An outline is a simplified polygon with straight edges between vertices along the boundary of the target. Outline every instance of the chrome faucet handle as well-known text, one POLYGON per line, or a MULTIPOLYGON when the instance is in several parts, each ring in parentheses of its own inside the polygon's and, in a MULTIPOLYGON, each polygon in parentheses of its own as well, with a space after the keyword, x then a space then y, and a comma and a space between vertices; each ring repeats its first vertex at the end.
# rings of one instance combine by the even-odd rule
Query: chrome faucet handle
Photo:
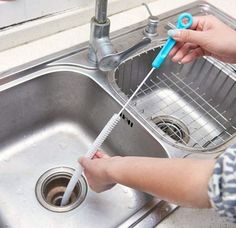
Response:
POLYGON ((142 3, 142 4, 147 10, 150 16, 148 18, 148 25, 145 27, 144 32, 145 35, 151 37, 156 36, 158 35, 157 31, 157 27, 159 22, 159 18, 158 17, 153 15, 150 9, 146 3, 142 3))
POLYGON ((122 52, 108 55, 104 57, 99 61, 98 66, 100 70, 105 71, 109 71, 113 70, 120 65, 121 62, 128 58, 138 50, 144 47, 150 43, 151 43, 151 39, 146 37, 139 42, 133 46, 122 52))

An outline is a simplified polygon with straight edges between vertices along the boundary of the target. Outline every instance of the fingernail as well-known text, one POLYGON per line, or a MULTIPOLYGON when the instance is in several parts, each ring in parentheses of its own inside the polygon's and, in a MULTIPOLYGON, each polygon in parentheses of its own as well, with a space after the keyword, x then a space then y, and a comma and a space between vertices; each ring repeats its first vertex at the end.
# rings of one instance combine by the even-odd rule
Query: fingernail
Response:
POLYGON ((169 30, 168 30, 167 34, 169 35, 167 36, 174 37, 172 36, 177 36, 179 33, 178 29, 171 29, 169 30))

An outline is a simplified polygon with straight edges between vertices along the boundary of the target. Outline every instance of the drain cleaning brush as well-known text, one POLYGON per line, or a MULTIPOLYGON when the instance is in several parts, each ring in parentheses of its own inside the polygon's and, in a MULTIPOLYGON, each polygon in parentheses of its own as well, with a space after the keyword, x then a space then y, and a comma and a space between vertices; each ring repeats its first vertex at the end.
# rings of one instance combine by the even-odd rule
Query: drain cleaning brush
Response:
MULTIPOLYGON (((174 46, 176 42, 175 40, 170 37, 169 37, 165 45, 164 45, 159 53, 152 63, 152 68, 140 84, 135 91, 122 108, 118 114, 114 114, 100 133, 85 155, 85 157, 92 159, 98 149, 102 144, 111 132, 113 129, 118 123, 120 119, 120 115, 126 108, 142 86, 143 86, 146 81, 153 72, 156 69, 160 67, 165 60, 168 55, 168 54, 174 46)), ((62 199, 60 206, 64 206, 68 204, 70 197, 75 186, 81 176, 83 169, 79 163, 78 166, 75 171, 75 172, 70 180, 62 199)), ((189 28, 192 24, 192 15, 191 15, 187 13, 184 13, 179 16, 177 24, 177 28, 180 29, 185 29, 189 28), (184 21, 184 19, 186 20, 188 21, 184 21)))
MULTIPOLYGON (((130 102, 152 73, 153 72, 155 68, 152 68, 151 70, 138 87, 135 91, 122 108, 118 114, 114 114, 111 118, 97 137, 94 142, 89 149, 86 154, 85 157, 92 159, 95 154, 99 148, 111 132, 113 129, 118 123, 120 119, 120 115, 126 108, 130 102)), ((64 206, 68 204, 71 195, 76 184, 81 176, 83 169, 79 163, 78 166, 75 171, 75 172, 70 180, 65 192, 64 193, 60 206, 64 206)))
MULTIPOLYGON (((99 148, 111 132, 113 129, 118 123, 120 119, 120 117, 118 114, 114 114, 107 123, 106 125, 97 137, 93 143, 89 148, 85 156, 86 157, 90 159, 92 159, 95 154, 99 148)), ((67 205, 69 201, 71 195, 76 184, 81 176, 83 169, 79 163, 78 166, 75 171, 71 179, 70 180, 68 185, 64 194, 60 205, 63 206, 67 205)))

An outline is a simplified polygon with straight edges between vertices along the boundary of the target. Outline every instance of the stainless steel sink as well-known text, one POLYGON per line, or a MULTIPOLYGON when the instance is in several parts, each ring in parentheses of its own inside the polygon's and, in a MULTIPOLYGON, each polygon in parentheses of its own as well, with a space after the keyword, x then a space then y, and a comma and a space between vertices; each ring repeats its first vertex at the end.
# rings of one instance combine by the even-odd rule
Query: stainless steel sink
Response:
MULTIPOLYGON (((94 81, 86 75, 68 70, 59 71, 55 69, 50 68, 35 78, 32 74, 32 79, 20 84, 16 81, 15 85, 1 92, 0 99, 0 106, 3 110, 0 114, 1 127, 0 140, 1 138, 0 167, 1 172, 0 179, 0 226, 19 227, 40 227, 58 227, 94 227, 98 224, 102 227, 116 227, 121 224, 143 207, 155 199, 150 195, 119 185, 110 191, 101 194, 97 194, 89 190, 82 204, 78 207, 63 214, 52 212, 43 207, 37 200, 35 193, 36 184, 41 175, 55 167, 76 167, 76 160, 85 153, 88 147, 113 113, 120 109, 120 105, 94 81)), ((161 157, 168 157, 163 147, 131 116, 127 113, 123 113, 125 119, 120 122, 102 148, 111 155, 131 155, 161 157)))
MULTIPOLYGON (((24 228, 39 227, 103 227, 153 227, 175 209, 176 205, 162 201, 145 193, 119 185, 109 191, 99 194, 90 191, 85 179, 78 184, 71 199, 71 205, 61 210, 58 206, 58 200, 75 168, 78 157, 86 153, 87 149, 114 112, 118 112, 125 101, 150 69, 150 63, 162 44, 166 39, 166 30, 173 26, 178 14, 184 11, 189 11, 194 15, 213 14, 234 27, 234 20, 208 4, 198 1, 182 8, 161 15, 158 30, 158 36, 152 38, 152 43, 117 68, 115 72, 104 73, 98 70, 96 66, 87 61, 87 52, 88 42, 25 65, 7 72, 0 77, 0 208, 0 227, 24 228)), ((206 153, 211 153, 215 156, 235 140, 235 89, 235 75, 231 65, 227 65, 205 58, 183 66, 167 61, 161 69, 155 72, 126 111, 122 113, 122 119, 101 148, 111 155, 130 156, 169 157, 184 157, 194 152, 198 152, 204 157, 206 153)), ((144 21, 112 34, 112 42, 119 52, 124 50, 141 39, 147 22, 144 21)))

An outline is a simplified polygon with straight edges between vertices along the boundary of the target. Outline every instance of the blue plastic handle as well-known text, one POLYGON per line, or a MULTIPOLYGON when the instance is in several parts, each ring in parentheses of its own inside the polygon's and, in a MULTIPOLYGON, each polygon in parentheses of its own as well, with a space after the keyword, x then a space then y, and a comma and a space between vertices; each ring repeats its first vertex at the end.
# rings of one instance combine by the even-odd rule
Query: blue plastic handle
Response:
MULTIPOLYGON (((152 67, 157 69, 158 68, 160 67, 165 60, 169 53, 172 49, 176 43, 176 42, 172 37, 168 37, 168 38, 165 44, 160 51, 152 63, 152 67)), ((177 26, 176 24, 177 29, 186 29, 190 28, 193 22, 193 18, 191 14, 187 13, 183 13, 178 17, 177 26)))

